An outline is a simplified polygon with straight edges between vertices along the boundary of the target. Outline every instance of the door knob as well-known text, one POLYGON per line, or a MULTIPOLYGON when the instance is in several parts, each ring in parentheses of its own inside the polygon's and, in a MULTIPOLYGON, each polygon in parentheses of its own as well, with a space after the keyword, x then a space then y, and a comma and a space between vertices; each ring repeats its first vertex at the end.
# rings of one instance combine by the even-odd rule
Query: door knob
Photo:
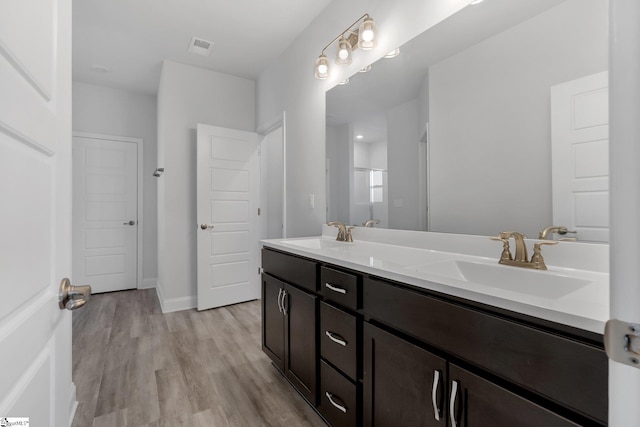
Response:
POLYGON ((214 225, 210 224, 201 224, 200 227, 203 230, 211 229, 214 228, 214 225))
POLYGON ((133 220, 129 220, 131 221, 125 222, 124 221, 123 225, 128 225, 132 226, 136 224, 137 223, 133 220))
POLYGON ((59 308, 62 309, 75 310, 84 306, 89 300, 91 292, 91 286, 87 285, 76 286, 72 286, 70 280, 67 278, 63 278, 60 285, 58 298, 59 300, 59 308))

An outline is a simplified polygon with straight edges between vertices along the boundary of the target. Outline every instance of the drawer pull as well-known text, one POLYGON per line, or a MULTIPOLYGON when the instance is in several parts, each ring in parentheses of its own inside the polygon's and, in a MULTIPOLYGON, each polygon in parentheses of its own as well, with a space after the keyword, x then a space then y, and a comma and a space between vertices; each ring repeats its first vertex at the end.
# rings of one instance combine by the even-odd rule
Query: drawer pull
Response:
POLYGON ((451 392, 449 408, 450 412, 451 425, 452 427, 456 427, 459 425, 458 424, 455 418, 455 405, 457 394, 458 386, 458 382, 456 381, 452 381, 452 388, 451 392))
POLYGON ((340 345, 345 346, 347 345, 347 342, 341 337, 340 336, 329 331, 326 331, 325 333, 327 337, 333 341, 334 342, 340 345))
POLYGON ((333 291, 338 293, 345 294, 347 293, 347 290, 333 285, 327 282, 326 281, 325 285, 327 288, 333 291))
POLYGON ((434 377, 432 389, 432 403, 434 412, 434 416, 436 421, 440 421, 440 410, 438 406, 437 399, 439 385, 440 375, 440 371, 436 370, 434 372, 434 377))
POLYGON ((329 392, 325 392, 325 394, 331 404, 339 410, 346 414, 347 410, 346 406, 336 403, 333 399, 333 394, 329 392))

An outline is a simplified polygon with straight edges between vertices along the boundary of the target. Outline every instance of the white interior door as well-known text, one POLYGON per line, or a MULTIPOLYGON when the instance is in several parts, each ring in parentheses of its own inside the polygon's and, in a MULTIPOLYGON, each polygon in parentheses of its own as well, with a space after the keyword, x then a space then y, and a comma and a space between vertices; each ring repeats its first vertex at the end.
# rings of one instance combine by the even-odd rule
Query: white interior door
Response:
POLYGON ((260 297, 259 267, 259 202, 260 181, 259 136, 253 133, 199 124, 197 130, 197 218, 198 286, 197 309, 202 310, 256 299, 260 297))
POLYGON ((570 230, 576 230, 578 240, 609 242, 609 133, 608 94, 608 72, 603 72, 551 87, 552 167, 553 197, 553 220, 555 226, 567 226, 570 230))
POLYGON ((91 283, 94 293, 137 288, 137 248, 138 222, 137 145, 133 142, 83 137, 73 137, 73 280, 78 283, 91 283))
POLYGON ((76 404, 75 391, 71 377, 71 312, 59 310, 57 294, 61 279, 71 275, 71 0, 28 2, 14 0, 0 2, 0 299, 2 303, 0 316, 0 417, 27 417, 32 426, 68 426, 76 404))

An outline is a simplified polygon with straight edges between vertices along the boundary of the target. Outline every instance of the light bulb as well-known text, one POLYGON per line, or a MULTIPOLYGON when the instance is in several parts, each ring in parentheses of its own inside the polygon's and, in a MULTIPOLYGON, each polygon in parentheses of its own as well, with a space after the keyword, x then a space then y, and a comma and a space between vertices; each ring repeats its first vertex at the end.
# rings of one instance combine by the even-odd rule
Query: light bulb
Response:
POLYGON ((352 47, 348 40, 343 36, 339 39, 338 48, 335 60, 337 64, 342 65, 349 65, 352 61, 352 47))
POLYGON ((315 65, 315 70, 314 74, 316 79, 325 79, 328 77, 329 67, 329 62, 327 56, 322 53, 317 59, 315 65))
POLYGON ((367 16, 362 23, 359 28, 358 33, 358 45, 361 49, 365 50, 369 50, 375 48, 377 43, 376 36, 376 25, 374 21, 371 17, 367 16))

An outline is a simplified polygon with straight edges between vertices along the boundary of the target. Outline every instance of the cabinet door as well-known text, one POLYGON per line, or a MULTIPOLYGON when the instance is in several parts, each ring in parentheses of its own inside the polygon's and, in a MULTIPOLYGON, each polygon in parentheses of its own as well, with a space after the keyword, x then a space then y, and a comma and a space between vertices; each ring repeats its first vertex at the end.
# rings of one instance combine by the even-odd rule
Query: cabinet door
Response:
POLYGON ((449 402, 447 406, 452 427, 464 426, 469 427, 484 427, 488 426, 497 427, 566 427, 578 425, 532 402, 455 365, 450 363, 449 370, 449 402))
POLYGON ((364 342, 363 391, 364 425, 380 427, 389 426, 446 426, 445 396, 444 391, 446 387, 446 361, 423 349, 409 343, 366 322, 363 329, 364 342))
POLYGON ((284 363, 285 359, 284 355, 285 343, 284 316, 280 303, 282 295, 284 291, 284 284, 280 281, 264 273, 262 279, 262 349, 272 360, 279 370, 284 371, 284 363))
POLYGON ((285 283, 284 311, 285 315, 285 344, 286 350, 285 375, 298 390, 304 396, 315 406, 317 402, 317 364, 318 358, 317 343, 318 301, 316 296, 307 293, 285 283))

